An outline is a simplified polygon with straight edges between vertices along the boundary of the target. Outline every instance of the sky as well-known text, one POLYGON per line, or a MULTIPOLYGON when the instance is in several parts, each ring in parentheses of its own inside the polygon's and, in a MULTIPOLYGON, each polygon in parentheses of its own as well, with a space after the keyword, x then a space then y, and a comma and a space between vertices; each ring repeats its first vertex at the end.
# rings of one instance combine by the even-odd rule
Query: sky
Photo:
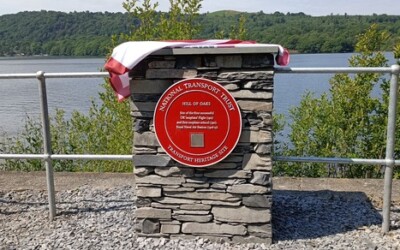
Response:
MULTIPOLYGON (((234 0, 202 0, 202 6, 201 13, 222 10, 233 10, 247 12, 257 12, 262 11, 265 13, 273 13, 278 11, 286 14, 288 12, 295 13, 302 12, 309 15, 316 16, 323 16, 332 14, 365 15, 377 14, 400 15, 400 5, 397 0, 273 0, 242 0, 238 1, 234 0)), ((76 11, 105 12, 124 12, 122 5, 123 0, 0 0, 0 15, 17 13, 23 11, 53 10, 67 12, 76 11)), ((159 0, 159 11, 167 11, 169 6, 169 0, 159 0)))

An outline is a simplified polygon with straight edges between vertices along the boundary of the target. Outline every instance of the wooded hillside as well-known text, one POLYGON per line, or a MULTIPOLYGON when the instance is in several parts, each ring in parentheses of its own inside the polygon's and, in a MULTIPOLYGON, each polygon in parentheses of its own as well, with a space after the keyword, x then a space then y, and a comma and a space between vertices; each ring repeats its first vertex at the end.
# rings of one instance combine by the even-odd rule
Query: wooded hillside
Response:
MULTIPOLYGON (((271 14, 266 14, 262 12, 254 13, 244 13, 232 11, 219 11, 211 13, 201 14, 198 21, 201 25, 201 31, 197 38, 213 38, 218 34, 227 34, 238 24, 240 16, 244 16, 246 21, 245 26, 247 34, 247 39, 265 43, 278 43, 290 49, 303 53, 346 52, 352 52, 357 39, 356 35, 361 33, 373 23, 377 23, 383 29, 387 30, 394 35, 386 46, 388 50, 392 49, 394 42, 400 40, 400 16, 379 15, 363 16, 334 15, 318 17, 310 16, 303 13, 289 13, 285 14, 278 12, 271 14)), ((75 12, 67 13, 51 11, 34 11, 0 16, 0 56, 23 55, 46 55, 83 56, 104 56, 109 50, 111 35, 129 32, 138 22, 127 14, 119 13, 107 13, 75 12)))

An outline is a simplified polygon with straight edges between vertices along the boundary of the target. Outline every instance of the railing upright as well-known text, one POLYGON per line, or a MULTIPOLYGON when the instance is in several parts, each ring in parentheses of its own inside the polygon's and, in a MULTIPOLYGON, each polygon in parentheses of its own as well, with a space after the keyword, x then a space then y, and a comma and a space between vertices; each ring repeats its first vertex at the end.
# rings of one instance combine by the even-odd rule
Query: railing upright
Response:
POLYGON ((390 209, 391 205, 393 169, 395 165, 394 151, 395 143, 396 121, 397 106, 398 92, 398 81, 400 69, 400 65, 392 65, 391 70, 390 91, 388 113, 387 133, 386 146, 386 157, 385 155, 386 164, 384 180, 383 208, 382 213, 383 221, 382 225, 382 229, 383 233, 389 232, 390 228, 390 209))
POLYGON ((55 193, 54 178, 52 161, 51 157, 52 151, 51 143, 50 126, 49 117, 47 96, 46 85, 46 81, 45 76, 43 71, 38 71, 36 76, 39 81, 39 93, 41 105, 42 132, 43 134, 43 148, 45 157, 44 160, 46 171, 47 187, 48 191, 49 213, 49 219, 53 220, 56 215, 55 197, 55 193))

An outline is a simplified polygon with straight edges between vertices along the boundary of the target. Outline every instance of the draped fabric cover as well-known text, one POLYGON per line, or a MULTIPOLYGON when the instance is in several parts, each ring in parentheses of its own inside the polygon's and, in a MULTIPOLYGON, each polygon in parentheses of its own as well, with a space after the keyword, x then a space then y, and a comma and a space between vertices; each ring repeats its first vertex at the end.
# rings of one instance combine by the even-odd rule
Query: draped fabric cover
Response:
POLYGON ((285 66, 289 63, 290 56, 289 55, 288 50, 279 45, 273 44, 260 44, 253 41, 229 40, 181 40, 177 41, 147 41, 125 42, 114 48, 111 58, 107 61, 104 68, 109 72, 111 85, 117 95, 118 101, 122 101, 130 96, 129 78, 128 73, 142 60, 152 53, 165 48, 227 48, 264 47, 278 47, 278 53, 276 57, 276 61, 278 65, 285 66))

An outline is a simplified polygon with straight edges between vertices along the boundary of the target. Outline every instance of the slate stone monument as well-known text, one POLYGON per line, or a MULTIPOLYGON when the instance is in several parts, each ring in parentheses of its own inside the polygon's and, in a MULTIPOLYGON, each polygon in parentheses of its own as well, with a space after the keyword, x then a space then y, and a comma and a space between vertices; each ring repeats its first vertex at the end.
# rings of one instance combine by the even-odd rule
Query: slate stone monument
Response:
POLYGON ((271 169, 273 89, 274 55, 279 48, 269 47, 267 48, 206 48, 164 49, 156 52, 145 58, 130 72, 131 79, 131 101, 134 130, 134 158, 137 202, 136 221, 136 230, 140 236, 190 239, 200 237, 219 241, 247 243, 272 243, 271 211, 272 189, 271 169))

